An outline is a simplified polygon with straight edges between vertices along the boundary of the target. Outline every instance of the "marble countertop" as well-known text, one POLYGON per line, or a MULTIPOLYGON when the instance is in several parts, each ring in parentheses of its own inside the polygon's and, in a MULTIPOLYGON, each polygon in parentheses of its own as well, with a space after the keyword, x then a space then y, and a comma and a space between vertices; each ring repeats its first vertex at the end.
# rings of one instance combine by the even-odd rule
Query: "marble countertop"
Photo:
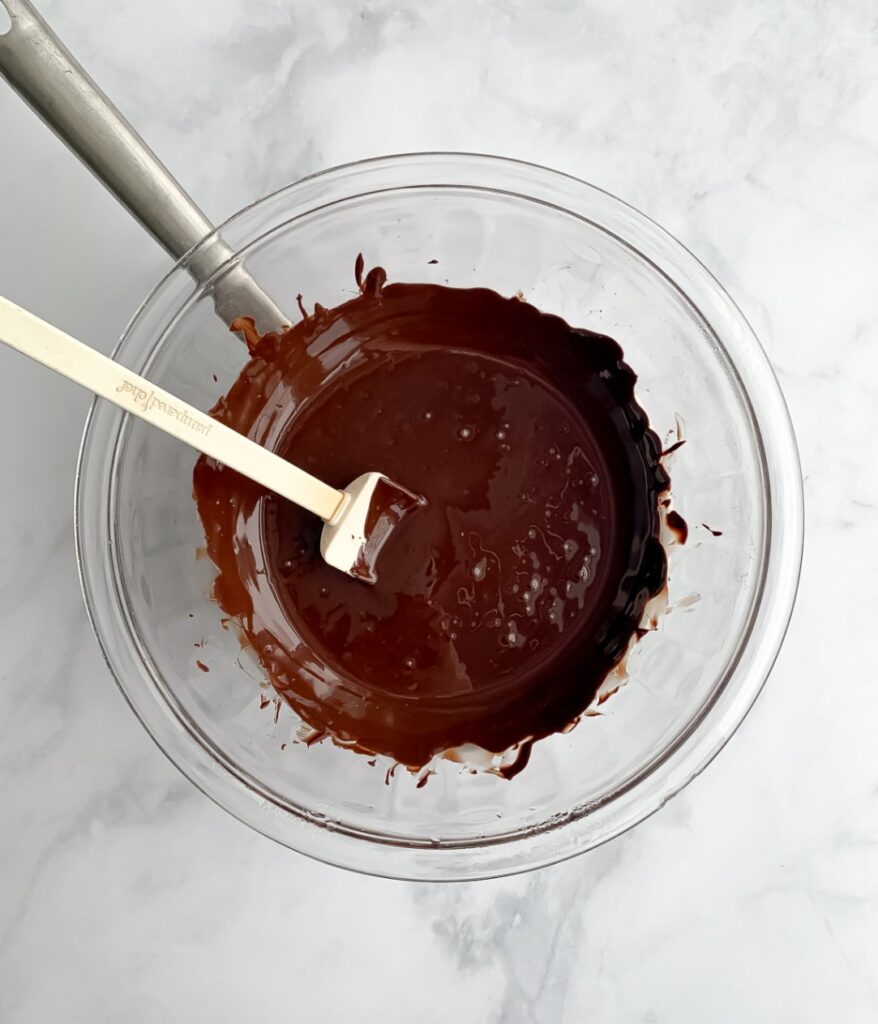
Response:
MULTIPOLYGON (((565 864, 513 879, 458 885, 407 884, 360 877, 301 858, 246 829, 196 791, 166 760, 132 716, 107 672, 89 628, 75 572, 71 491, 87 395, 6 350, 0 351, 0 1016, 4 1024, 52 1022, 320 1021, 717 1024, 878 1020, 878 698, 872 648, 878 611, 878 477, 872 432, 878 428, 878 16, 871 0, 675 0, 652 2, 389 0, 219 0, 198 4, 44 0, 40 7, 79 57, 215 220, 301 174, 364 155, 425 148, 488 151, 534 160, 585 178, 623 197, 673 231, 724 282, 755 327, 781 377, 798 433, 805 475, 807 532, 803 580, 790 634, 768 685, 742 728, 708 770, 659 813, 619 840, 565 864)), ((0 292, 107 351, 169 260, 17 98, 0 82, 0 292)))

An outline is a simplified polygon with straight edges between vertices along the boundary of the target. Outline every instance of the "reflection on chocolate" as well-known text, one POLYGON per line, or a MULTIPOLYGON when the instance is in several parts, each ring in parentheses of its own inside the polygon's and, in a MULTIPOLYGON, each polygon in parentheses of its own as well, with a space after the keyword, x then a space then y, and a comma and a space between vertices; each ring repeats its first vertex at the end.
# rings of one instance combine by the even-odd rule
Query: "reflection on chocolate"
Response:
POLYGON ((378 559, 378 583, 369 587, 327 566, 319 556, 320 521, 206 458, 198 459, 194 491, 210 557, 218 568, 214 596, 226 613, 237 618, 274 686, 313 729, 359 751, 386 755, 411 768, 423 766, 435 755, 470 743, 499 754, 518 744, 523 768, 531 741, 563 729, 585 711, 608 672, 625 653, 647 601, 665 584, 666 558, 659 537, 658 500, 670 483, 661 463, 661 446, 633 395, 635 377, 616 342, 484 289, 467 290, 423 284, 388 284, 380 267, 361 276, 361 295, 331 310, 321 308, 291 329, 259 337, 249 320, 236 321, 252 357, 213 413, 218 419, 342 488, 363 472, 379 470, 427 499, 428 504, 399 525, 378 559))

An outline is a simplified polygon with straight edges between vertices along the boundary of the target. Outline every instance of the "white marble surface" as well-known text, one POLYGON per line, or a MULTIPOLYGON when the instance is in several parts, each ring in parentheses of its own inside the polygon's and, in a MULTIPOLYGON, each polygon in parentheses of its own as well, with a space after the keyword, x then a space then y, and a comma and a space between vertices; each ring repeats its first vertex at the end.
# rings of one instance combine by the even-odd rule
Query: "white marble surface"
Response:
MULTIPOLYGON (((719 276, 751 318, 781 376, 797 427, 806 477, 808 524, 803 582, 791 632, 771 681, 742 729, 707 772, 651 820, 599 851, 530 876, 457 886, 413 885, 362 878, 300 858, 247 830, 203 797, 166 761, 130 714, 101 660, 83 611, 74 565, 70 495, 86 395, 7 351, 0 351, 0 1015, 3 1024, 286 1021, 728 1024, 875 1021, 878 1017, 878 697, 874 668, 878 511, 875 435, 878 421, 878 22, 874 0, 670 0, 666 3, 565 0, 401 0, 212 0, 208 3, 44 0, 41 9, 214 219, 307 171, 374 153, 434 147, 493 151, 557 166, 608 188, 668 226, 719 276)), ((0 82, 0 291, 108 350, 138 302, 169 264, 164 255, 0 82)))

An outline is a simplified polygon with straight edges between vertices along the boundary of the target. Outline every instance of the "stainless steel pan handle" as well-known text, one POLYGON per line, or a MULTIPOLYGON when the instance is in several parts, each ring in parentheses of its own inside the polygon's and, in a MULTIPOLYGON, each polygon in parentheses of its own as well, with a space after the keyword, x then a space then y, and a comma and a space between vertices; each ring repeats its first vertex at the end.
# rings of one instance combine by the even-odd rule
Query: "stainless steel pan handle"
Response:
MULTIPOLYGON (((214 231, 214 226, 49 27, 29 0, 0 0, 10 16, 12 28, 0 38, 0 74, 88 167, 144 227, 177 260, 214 231)), ((265 330, 291 322, 243 270, 237 268, 216 285, 215 298, 218 313, 228 321, 238 315, 252 315, 265 330)), ((189 269, 202 283, 234 254, 217 235, 192 256, 189 269)))

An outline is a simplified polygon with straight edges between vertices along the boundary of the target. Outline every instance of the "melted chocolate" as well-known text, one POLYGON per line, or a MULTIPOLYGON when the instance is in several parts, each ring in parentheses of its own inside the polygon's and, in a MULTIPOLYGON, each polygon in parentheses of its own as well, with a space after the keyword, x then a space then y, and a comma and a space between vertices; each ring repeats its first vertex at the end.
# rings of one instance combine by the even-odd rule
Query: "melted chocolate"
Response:
POLYGON ((384 546, 397 526, 408 513, 426 504, 427 500, 383 477, 376 484, 365 519, 364 530, 365 540, 358 553, 356 561, 350 572, 353 577, 372 584, 377 582, 377 560, 384 546))
POLYGON ((520 744, 522 768, 532 740, 562 730, 583 713, 635 634, 647 600, 665 585, 666 557, 659 539, 658 501, 669 485, 659 441, 634 397, 635 378, 617 342, 487 290, 386 283, 380 267, 365 276, 358 260, 361 295, 331 310, 321 308, 285 332, 257 335, 250 319, 237 321, 252 355, 237 381, 212 412, 220 420, 341 488, 365 471, 379 470, 427 499, 427 504, 400 523, 378 559, 379 581, 368 587, 324 564, 319 554, 320 520, 205 457, 196 463, 194 491, 210 555, 218 569, 214 596, 227 614, 236 617, 275 688, 317 733, 369 754, 382 754, 415 769, 437 754, 471 743, 498 754, 520 744))
POLYGON ((678 543, 685 544, 688 538, 688 534, 689 530, 688 525, 681 515, 675 510, 669 510, 666 514, 666 521, 667 525, 676 536, 678 543))

